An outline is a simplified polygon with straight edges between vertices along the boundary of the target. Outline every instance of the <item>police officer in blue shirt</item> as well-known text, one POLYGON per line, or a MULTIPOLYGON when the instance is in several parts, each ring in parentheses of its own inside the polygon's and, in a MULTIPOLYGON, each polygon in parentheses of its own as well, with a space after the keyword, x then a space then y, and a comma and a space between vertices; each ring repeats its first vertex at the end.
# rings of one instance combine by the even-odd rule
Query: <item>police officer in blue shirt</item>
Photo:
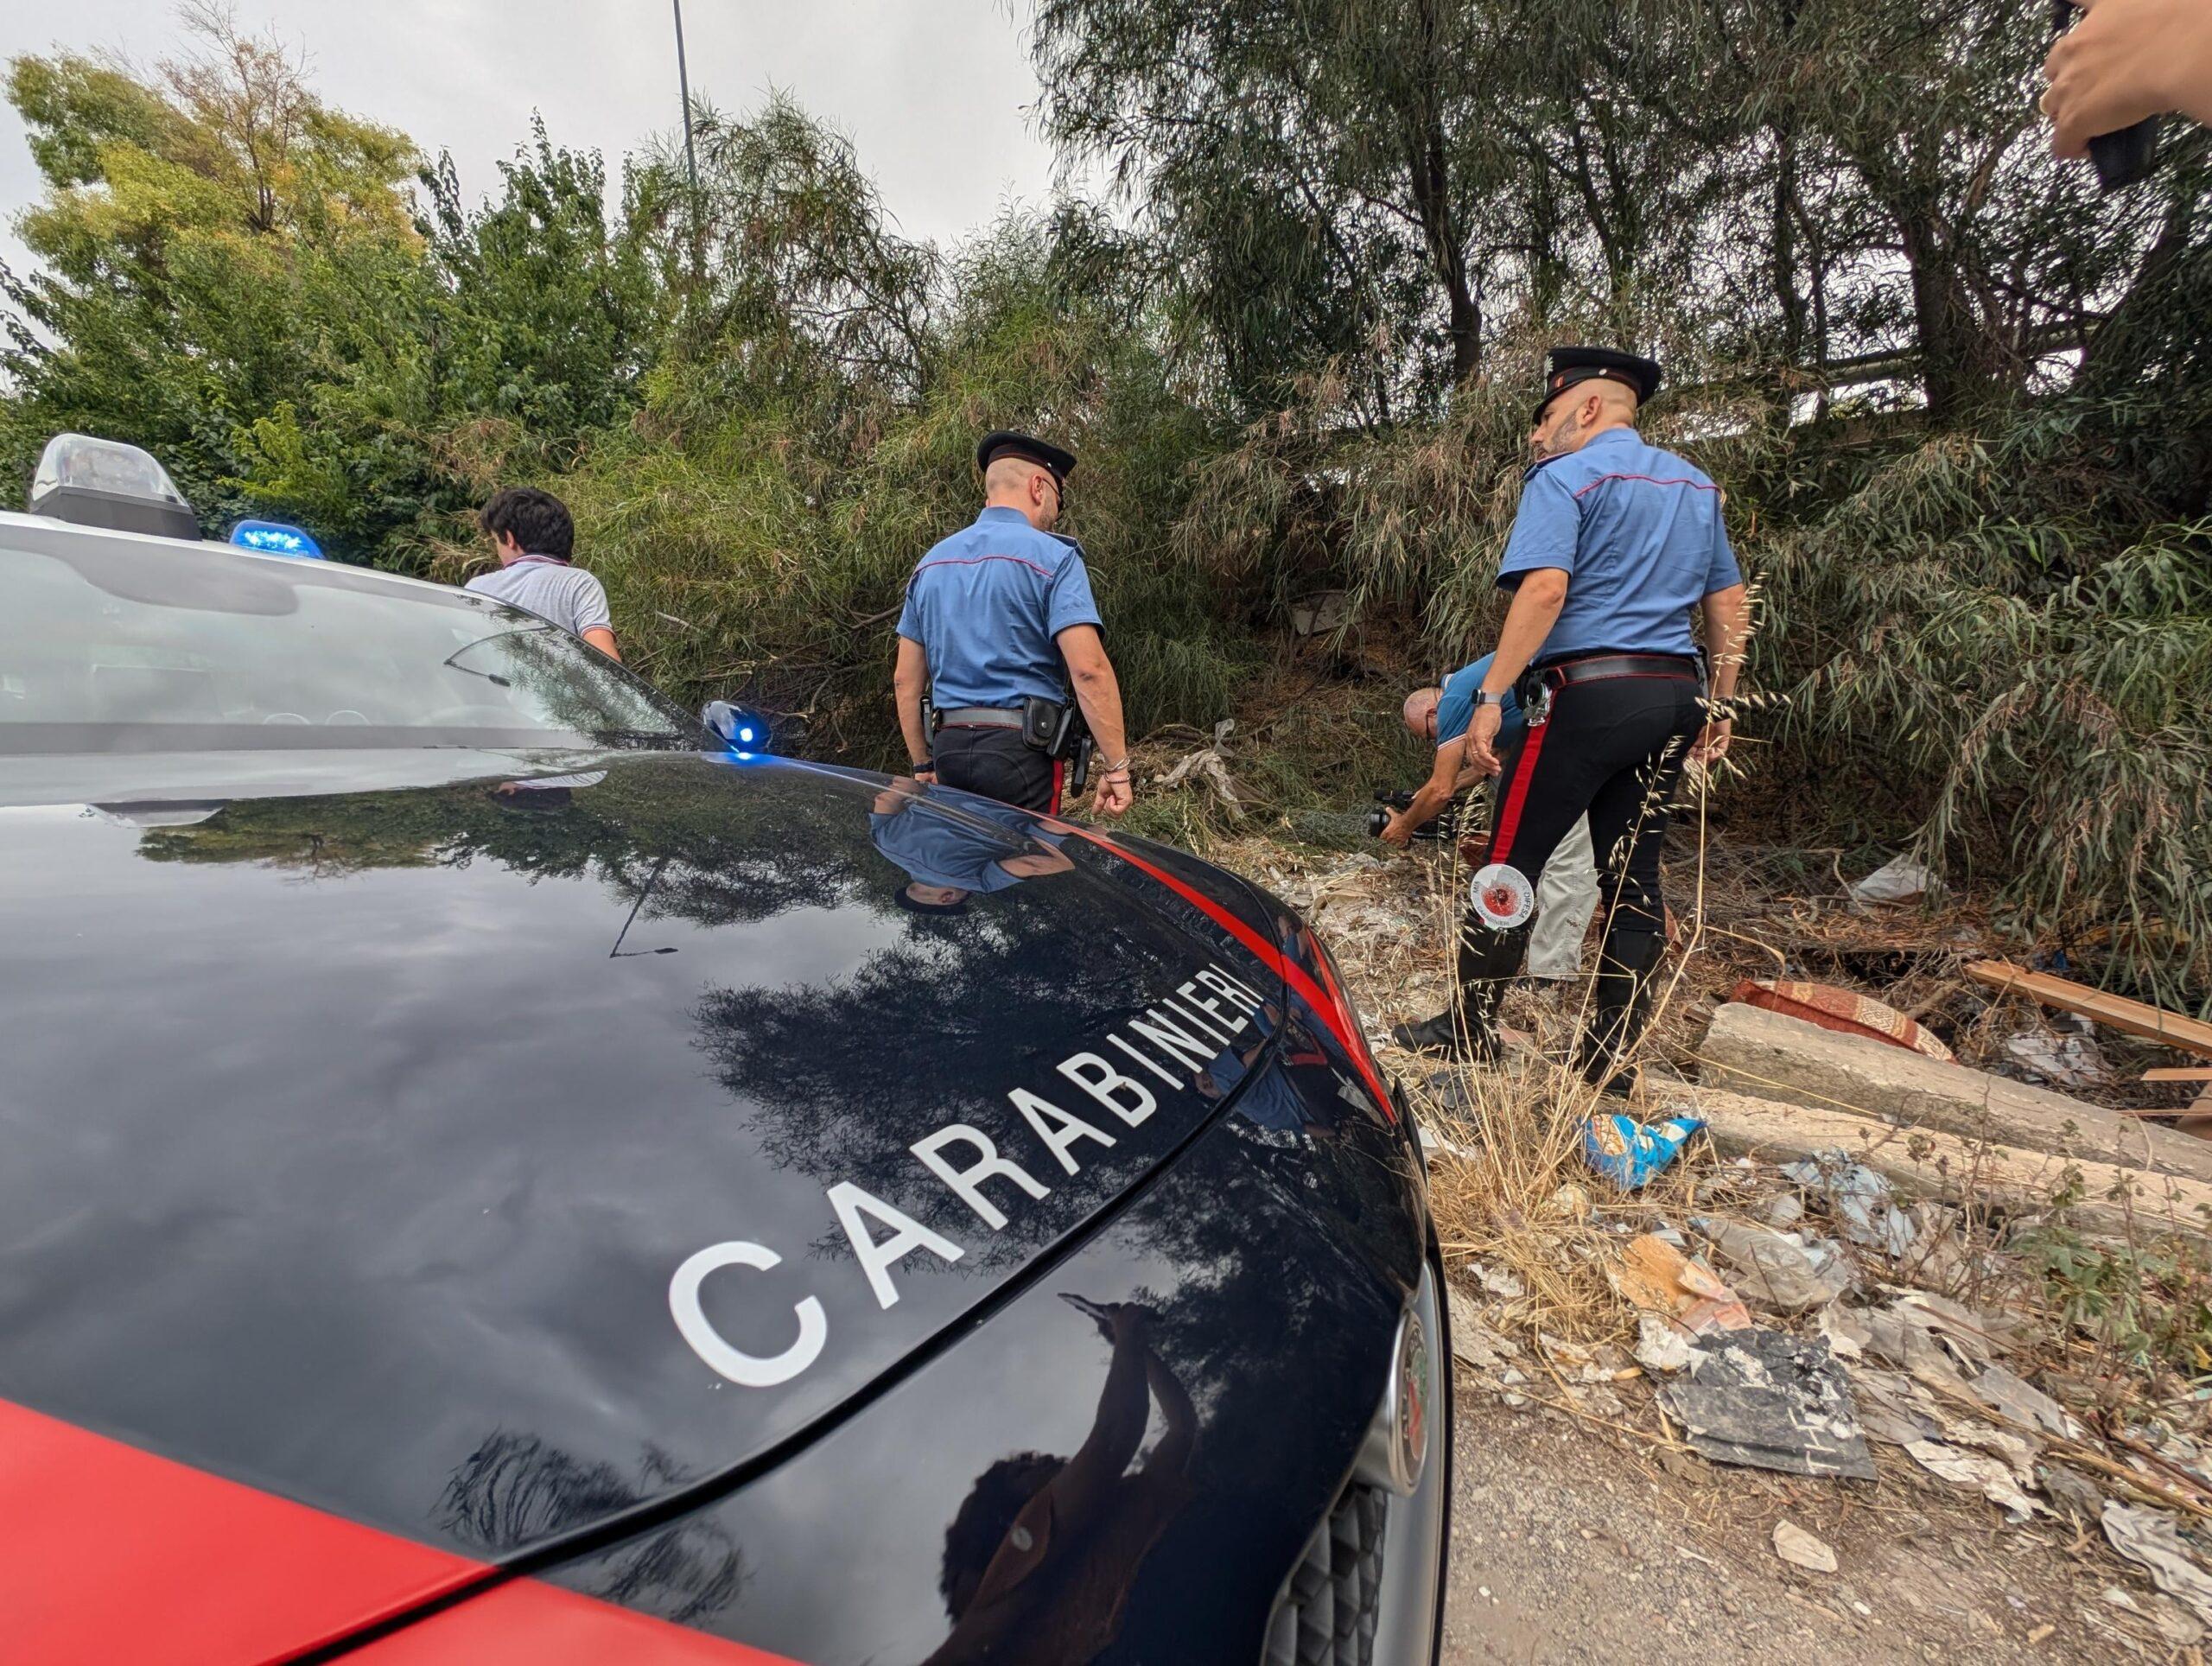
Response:
POLYGON ((1026 816, 996 805, 964 807, 957 813, 929 800, 915 783, 895 779, 872 804, 870 837, 877 850, 906 872, 909 882, 894 890, 893 902, 912 913, 948 915, 964 912, 970 896, 994 893, 1030 879, 1071 871, 1074 864, 1059 847, 1067 835, 1055 836, 1035 827, 1026 816))
MULTIPOLYGON (((1533 458, 1497 582, 1513 595, 1491 666, 1473 691, 1467 731, 1460 743, 1439 746, 1433 775, 1415 802, 1440 808, 1465 767, 1503 773, 1497 817, 1458 944, 1459 1008, 1409 1028, 1406 1042, 1487 1060, 1497 1057, 1497 1002, 1523 957, 1536 894, 1534 881, 1576 818, 1587 813, 1607 917, 1592 1016, 1578 1042, 1577 1064, 1593 1084, 1625 1093, 1632 1079, 1626 1060, 1643 1030, 1665 938, 1658 862, 1671 799, 1686 757, 1709 763, 1725 754, 1745 626, 1745 586, 1724 528, 1720 491, 1694 466, 1644 442, 1633 425, 1639 405, 1656 392, 1661 370, 1653 361, 1608 348, 1555 348, 1529 437, 1533 458), (1527 722, 1520 738, 1499 749, 1505 700, 1517 690, 1527 722), (1707 697, 1690 620, 1701 611, 1711 681, 1707 697)), ((1382 837, 1402 846, 1416 824, 1411 811, 1388 826, 1382 837)))
POLYGON ((986 504, 976 523, 933 546, 914 569, 899 620, 894 685, 898 715, 917 780, 952 785, 1046 814, 1059 811, 1066 766, 1039 734, 1039 702, 1062 708, 1073 695, 1098 751, 1095 811, 1114 817, 1129 807, 1131 786, 1121 697, 1080 548, 1053 533, 1075 457, 1030 436, 998 430, 985 436, 977 451, 986 504))

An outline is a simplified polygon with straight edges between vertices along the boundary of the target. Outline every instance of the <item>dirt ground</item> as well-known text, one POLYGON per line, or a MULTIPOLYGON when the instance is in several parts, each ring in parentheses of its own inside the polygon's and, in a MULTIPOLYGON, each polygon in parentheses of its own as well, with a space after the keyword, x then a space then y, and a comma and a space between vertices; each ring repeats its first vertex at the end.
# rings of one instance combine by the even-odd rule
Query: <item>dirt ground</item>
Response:
MULTIPOLYGON (((1433 1172, 1448 1261, 1488 1323, 1518 1338, 1520 1373, 1460 1370, 1446 1662, 2099 1661, 2139 1659, 2203 1665, 2205 1626, 2107 1544, 2102 1529, 2038 1484, 2037 1515, 2017 1526, 1975 1491, 1935 1478, 1895 1446, 1872 1443, 1876 1480, 1806 1479, 1706 1461, 1669 1439, 1643 1380, 1615 1377, 1573 1415, 1543 1405, 1554 1387, 1580 1402, 1543 1331, 1618 1354, 1633 1322, 1595 1268, 1586 1205, 1620 1221, 1758 1207, 1731 1188, 1770 1183, 1697 1152, 1632 1199, 1596 1185, 1549 1116, 1497 1076, 1457 1077, 1384 1046, 1426 1123, 1484 1148, 1440 1147, 1433 1172), (1807 1572, 1781 1559, 1773 1536, 1785 1520, 1834 1550, 1835 1573, 1807 1572), (1483 1294, 1484 1262, 1510 1269, 1528 1299, 1492 1302, 1483 1294), (1582 1200, 1582 1227, 1554 1218, 1568 1195, 1582 1200)), ((1673 881, 1688 947, 1648 1052, 1656 1083, 1637 1103, 1662 1103, 1670 1071, 1695 1072, 1695 1045, 1716 1006, 1741 976, 1808 976, 1869 990, 1920 1019, 1974 1065, 2013 1074, 2003 1043, 2022 1029, 2063 1034, 2045 1014, 1979 992, 1956 972, 1961 961, 2007 946, 1969 900, 1931 914, 1853 911, 1834 876, 1791 854, 1714 846, 1679 853, 1673 881)), ((1457 882, 1435 851, 1414 862, 1249 836, 1212 853, 1292 900, 1329 940, 1377 1043, 1389 1022, 1427 1014, 1445 1001, 1457 882)), ((1504 1018, 1544 1037, 1573 1022, 1567 987, 1509 995, 1504 1018)), ((2105 1100, 2127 1097, 2123 1084, 2158 1057, 2108 1036, 2105 1100)), ((1981 1300, 2027 1281, 2013 1268, 1973 1292, 1981 1300)), ((1868 1300, 1888 1269, 1866 1268, 1868 1300)))
POLYGON ((1514 1409, 1471 1386, 1462 1372, 1457 1415, 1452 1549, 1444 1660, 1447 1666, 1609 1659, 1695 1663, 1849 1659, 1856 1662, 2191 1660, 2197 1651, 2167 1642, 2152 1618, 2165 1600, 2062 1522, 2008 1527, 1994 1507, 1938 1485, 1923 1486, 1890 1449, 1878 1453, 1883 1478, 1873 1484, 1805 1480, 1680 1459, 1671 1470, 1600 1431, 1535 1406, 1514 1409), (1800 1571, 1775 1554, 1772 1529, 1785 1518, 1832 1547, 1840 1566, 1834 1574, 1800 1571))

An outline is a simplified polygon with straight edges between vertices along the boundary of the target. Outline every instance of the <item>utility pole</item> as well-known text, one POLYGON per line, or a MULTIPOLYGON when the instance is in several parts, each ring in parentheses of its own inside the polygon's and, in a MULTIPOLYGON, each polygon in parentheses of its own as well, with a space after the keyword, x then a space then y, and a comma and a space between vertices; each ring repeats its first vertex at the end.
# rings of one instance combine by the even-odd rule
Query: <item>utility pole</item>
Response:
POLYGON ((693 277, 695 285, 703 275, 703 245, 702 204, 697 171, 693 132, 692 105, 689 92, 688 73, 680 0, 672 0, 684 143, 690 196, 690 213, 693 250, 693 277))
POLYGON ((699 190, 692 124, 692 107, 689 92, 686 57, 680 0, 672 0, 684 141, 690 183, 696 209, 699 190))

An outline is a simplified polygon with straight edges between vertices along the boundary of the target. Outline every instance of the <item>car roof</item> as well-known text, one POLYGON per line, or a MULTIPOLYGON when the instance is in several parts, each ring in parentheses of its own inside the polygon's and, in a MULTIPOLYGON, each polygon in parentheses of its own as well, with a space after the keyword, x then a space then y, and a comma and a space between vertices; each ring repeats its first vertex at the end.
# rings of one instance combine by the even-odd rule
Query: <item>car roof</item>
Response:
POLYGON ((5 534, 18 531, 35 533, 50 548, 50 540, 105 544, 124 550, 137 546, 150 558, 208 557, 279 566, 294 574, 307 569, 363 579, 372 585, 385 585, 451 595, 461 587, 336 561, 303 563, 299 557, 254 550, 216 540, 189 540, 88 525, 17 512, 0 511, 0 556, 5 556, 5 534))

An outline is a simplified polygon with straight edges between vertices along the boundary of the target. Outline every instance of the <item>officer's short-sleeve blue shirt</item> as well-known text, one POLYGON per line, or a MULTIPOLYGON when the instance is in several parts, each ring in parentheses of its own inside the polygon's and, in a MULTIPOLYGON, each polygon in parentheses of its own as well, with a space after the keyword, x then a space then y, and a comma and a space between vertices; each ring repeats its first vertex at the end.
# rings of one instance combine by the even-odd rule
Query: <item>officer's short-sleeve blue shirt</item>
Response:
POLYGON ((917 798, 893 811, 871 813, 869 834, 877 849, 918 882, 980 893, 992 893, 1020 882, 1023 876, 1009 872, 1001 863, 1030 852, 1032 840, 1057 847, 1062 839, 1038 831, 1024 813, 990 804, 963 805, 965 815, 1001 823, 1006 830, 998 838, 930 805, 926 800, 917 798))
MULTIPOLYGON (((1440 747, 1465 735, 1471 723, 1475 696, 1496 656, 1491 653, 1451 674, 1442 685, 1442 696, 1437 709, 1436 745, 1440 747)), ((1500 703, 1501 737, 1522 725, 1522 716, 1516 694, 1509 689, 1500 703)))
POLYGON ((1081 553, 1073 542, 1037 531, 1013 508, 987 507, 973 525, 940 542, 924 556, 911 577, 897 633, 920 644, 928 660, 934 704, 939 708, 1014 706, 1030 696, 1064 699, 1066 684, 1056 638, 1075 625, 1103 626, 1081 553))
POLYGON ((1529 571, 1554 568, 1568 575, 1567 600, 1535 662, 1593 650, 1692 655, 1691 612, 1706 595, 1741 582, 1741 574, 1726 534, 1720 490, 1700 471, 1677 456, 1646 443, 1632 429, 1616 429, 1596 436, 1578 451, 1547 461, 1529 472, 1500 567, 1499 583, 1509 587, 1529 571))

